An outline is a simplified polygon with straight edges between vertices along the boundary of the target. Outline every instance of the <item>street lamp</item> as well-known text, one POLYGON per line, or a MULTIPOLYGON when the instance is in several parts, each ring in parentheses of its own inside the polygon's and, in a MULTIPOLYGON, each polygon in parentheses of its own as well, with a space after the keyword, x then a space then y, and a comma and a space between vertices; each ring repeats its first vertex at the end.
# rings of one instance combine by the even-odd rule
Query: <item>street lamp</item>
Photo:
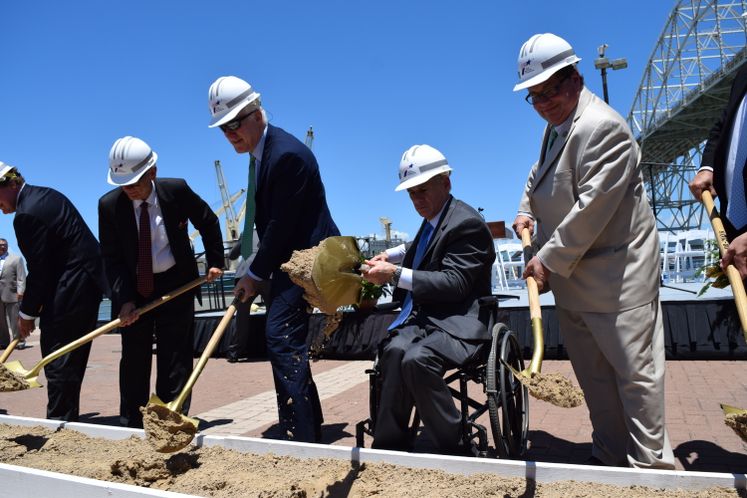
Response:
POLYGON ((599 57, 594 62, 595 68, 600 69, 602 80, 604 101, 609 104, 609 100, 607 86, 607 79, 606 75, 608 67, 614 70, 623 69, 627 67, 627 61, 625 58, 621 58, 610 60, 605 57, 605 52, 608 47, 607 43, 598 47, 598 51, 599 57))

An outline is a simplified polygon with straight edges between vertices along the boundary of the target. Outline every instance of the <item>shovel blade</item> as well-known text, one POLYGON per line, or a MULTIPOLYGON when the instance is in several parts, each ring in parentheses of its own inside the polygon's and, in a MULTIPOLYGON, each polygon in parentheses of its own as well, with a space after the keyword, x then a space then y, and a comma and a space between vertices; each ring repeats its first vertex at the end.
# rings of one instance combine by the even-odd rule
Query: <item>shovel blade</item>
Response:
POLYGON ((147 440, 156 451, 163 453, 169 453, 181 450, 191 443, 197 431, 199 421, 184 415, 173 409, 172 403, 165 404, 157 395, 152 394, 146 407, 143 410, 143 421, 147 440))
POLYGON ((42 386, 38 381, 38 376, 32 376, 30 371, 24 368, 22 364, 19 360, 12 360, 14 361, 9 361, 3 364, 6 368, 18 377, 22 378, 29 384, 29 388, 41 388, 42 386))
POLYGON ((743 409, 732 406, 725 404, 720 404, 721 407, 724 414, 724 415, 735 414, 739 415, 747 413, 747 409, 743 409))
POLYGON ((334 236, 326 238, 320 245, 320 250, 315 259, 312 271, 312 279, 325 300, 336 308, 342 306, 358 303, 362 284, 361 276, 353 271, 361 263, 360 251, 354 237, 346 236, 334 236))

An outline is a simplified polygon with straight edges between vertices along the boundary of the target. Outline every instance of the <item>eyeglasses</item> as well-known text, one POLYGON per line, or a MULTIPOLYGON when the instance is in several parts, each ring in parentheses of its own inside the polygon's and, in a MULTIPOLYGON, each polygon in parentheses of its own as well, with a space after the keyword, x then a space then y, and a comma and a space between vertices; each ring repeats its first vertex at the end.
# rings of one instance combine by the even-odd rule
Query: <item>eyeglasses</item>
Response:
POLYGON ((548 100, 554 97, 558 94, 563 83, 569 78, 570 74, 562 78, 557 84, 541 93, 534 94, 530 93, 525 96, 525 100, 531 105, 539 104, 548 100))
POLYGON ((238 117, 231 121, 225 124, 220 126, 220 128, 223 132, 230 131, 235 131, 241 127, 243 120, 250 116, 259 109, 255 109, 244 116, 238 117))

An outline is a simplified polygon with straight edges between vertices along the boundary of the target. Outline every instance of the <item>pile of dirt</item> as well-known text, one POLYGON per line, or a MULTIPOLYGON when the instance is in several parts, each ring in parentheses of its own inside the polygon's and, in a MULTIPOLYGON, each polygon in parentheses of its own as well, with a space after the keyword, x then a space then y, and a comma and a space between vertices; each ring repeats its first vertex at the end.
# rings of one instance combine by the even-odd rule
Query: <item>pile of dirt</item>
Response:
POLYGON ((347 461, 331 459, 300 459, 286 456, 246 454, 218 447, 202 448, 192 447, 187 451, 170 455, 155 453, 146 441, 135 437, 115 441, 89 437, 68 429, 55 431, 41 427, 23 427, 0 424, 0 462, 108 481, 200 496, 225 498, 262 497, 424 497, 476 496, 558 498, 574 497, 615 498, 648 498, 652 496, 667 498, 693 497, 706 498, 739 497, 735 489, 719 488, 700 491, 652 489, 639 486, 619 487, 594 483, 562 482, 541 485, 530 479, 516 478, 503 478, 493 474, 476 474, 467 476, 432 470, 416 469, 386 464, 352 464, 347 461))
POLYGON ((8 392, 24 390, 29 388, 30 386, 24 378, 17 375, 8 369, 4 364, 0 364, 0 392, 8 392))
POLYGON ((321 247, 318 245, 308 249, 293 252, 289 261, 281 265, 281 270, 287 273, 293 283, 304 289, 304 298, 311 308, 317 308, 326 315, 325 325, 323 331, 323 337, 328 338, 338 327, 342 319, 342 313, 338 312, 337 308, 326 301, 315 284, 312 277, 312 271, 316 257, 321 247))
POLYGON ((527 387, 530 394, 534 397, 541 400, 546 401, 556 406, 564 408, 573 408, 581 405, 584 400, 583 393, 578 387, 574 386, 570 380, 561 374, 553 373, 548 374, 536 373, 530 378, 519 374, 519 380, 527 387))
POLYGON ((747 413, 730 413, 725 415, 724 420, 725 424, 734 430, 735 433, 745 442, 747 442, 747 413))
POLYGON ((173 411, 164 406, 149 403, 146 407, 141 407, 140 410, 143 416, 143 422, 147 441, 157 452, 171 453, 182 449, 191 443, 197 431, 197 427, 188 420, 185 420, 180 414, 173 411))

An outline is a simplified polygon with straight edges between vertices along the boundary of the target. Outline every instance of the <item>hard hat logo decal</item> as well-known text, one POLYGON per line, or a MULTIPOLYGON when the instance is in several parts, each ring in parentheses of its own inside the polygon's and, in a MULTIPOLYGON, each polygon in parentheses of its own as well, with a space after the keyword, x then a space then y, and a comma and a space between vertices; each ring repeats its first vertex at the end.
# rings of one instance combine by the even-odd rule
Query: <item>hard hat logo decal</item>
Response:
POLYGON ((532 70, 531 65, 532 60, 531 59, 527 59, 526 61, 522 63, 521 71, 520 72, 520 76, 522 76, 528 73, 533 72, 533 68, 532 70))

